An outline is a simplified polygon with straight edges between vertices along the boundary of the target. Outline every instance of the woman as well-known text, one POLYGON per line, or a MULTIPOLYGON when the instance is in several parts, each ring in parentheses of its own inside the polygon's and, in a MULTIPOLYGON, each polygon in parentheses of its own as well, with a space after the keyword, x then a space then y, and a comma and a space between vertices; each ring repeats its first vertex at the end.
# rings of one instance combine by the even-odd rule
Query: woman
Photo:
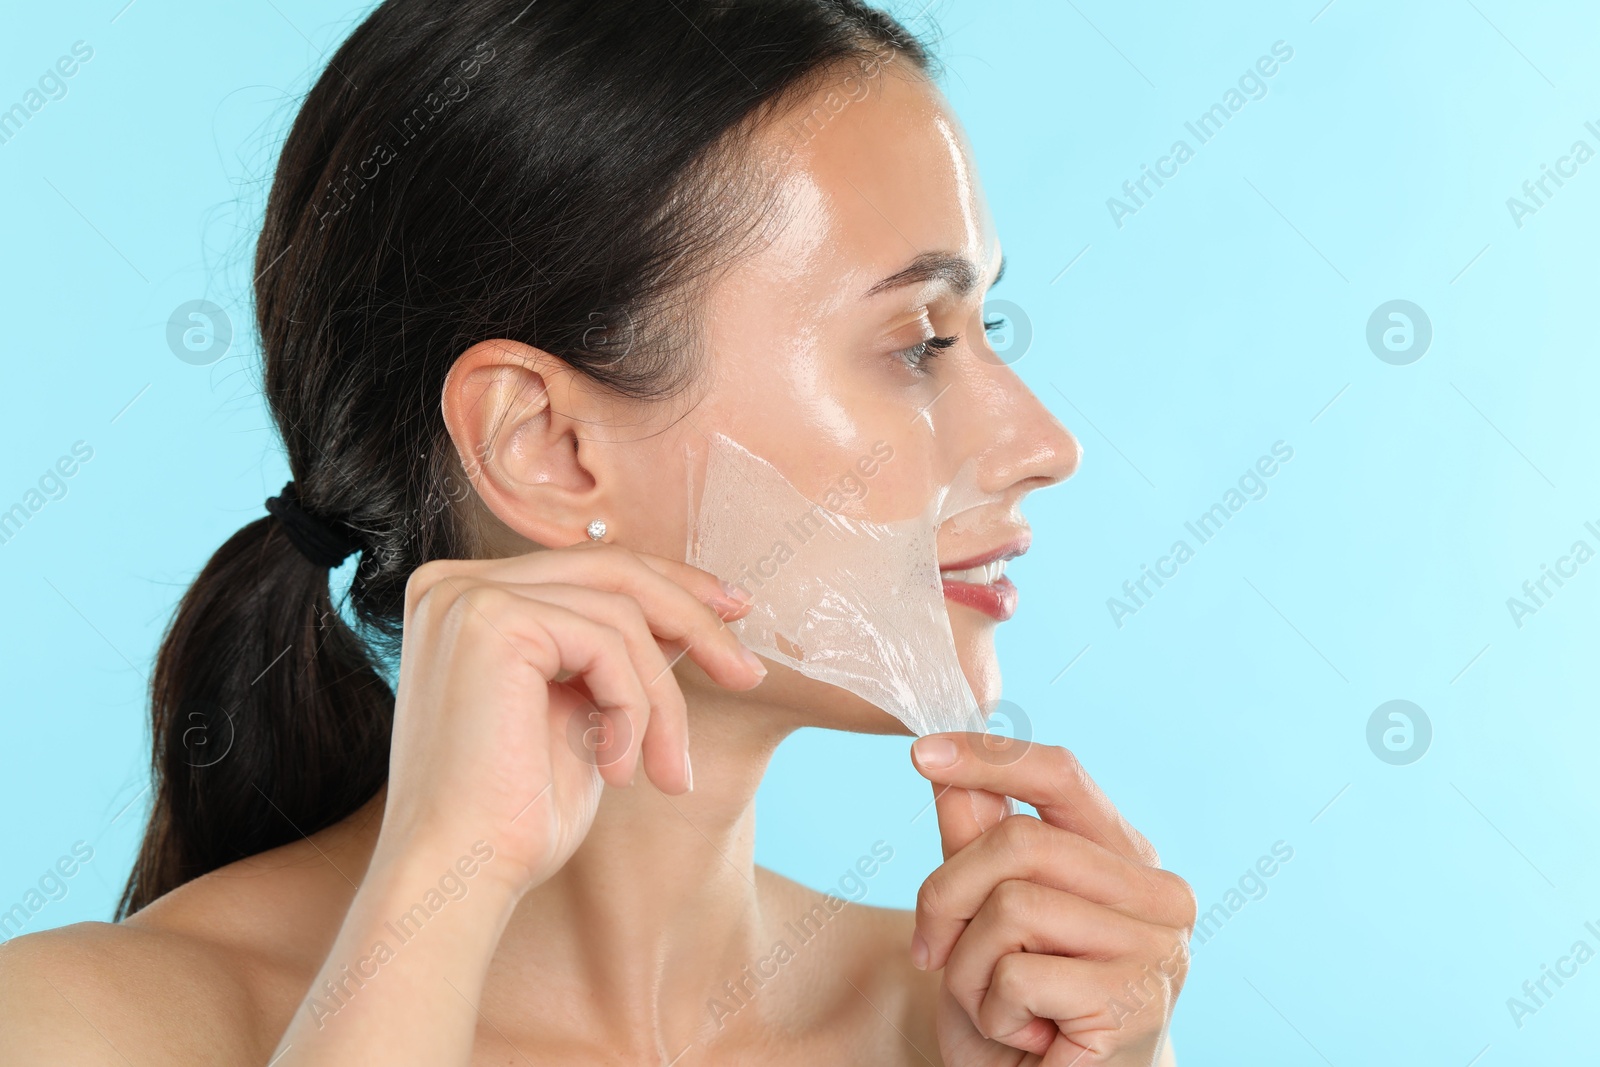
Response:
POLYGON ((893 450, 869 485, 875 515, 913 515, 965 465, 990 501, 938 531, 956 653, 981 705, 999 696, 992 632, 1015 600, 998 564, 1027 548, 1020 499, 1073 473, 1079 447, 986 345, 980 306, 1001 262, 968 149, 915 40, 891 19, 848 0, 467 0, 387 0, 337 50, 285 142, 258 250, 257 302, 267 396, 287 449, 294 482, 217 552, 184 598, 159 654, 153 688, 156 791, 151 821, 116 924, 87 924, 20 939, 0 955, 0 1062, 152 1063, 1148 1064, 1171 1060, 1164 1033, 1185 972, 1194 899, 1061 748, 1021 744, 998 758, 981 734, 931 734, 913 744, 914 764, 933 785, 946 861, 925 883, 915 912, 847 907, 766 986, 728 1006, 727 984, 773 950, 785 923, 832 902, 752 864, 753 796, 770 753, 797 726, 905 732, 865 700, 749 654, 725 625, 750 611, 742 591, 682 562, 698 445, 720 433, 768 459, 812 499, 880 441, 893 450), (334 608, 328 568, 357 551, 352 629, 334 608), (1009 815, 1007 796, 1035 805, 1041 817, 1009 815), (393 689, 378 666, 399 653, 393 689))

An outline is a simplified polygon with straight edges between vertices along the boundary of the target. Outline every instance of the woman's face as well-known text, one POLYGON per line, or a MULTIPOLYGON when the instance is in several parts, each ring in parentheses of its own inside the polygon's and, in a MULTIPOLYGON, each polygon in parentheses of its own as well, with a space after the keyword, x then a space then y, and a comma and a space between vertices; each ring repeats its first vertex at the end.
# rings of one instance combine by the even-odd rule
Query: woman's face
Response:
MULTIPOLYGON (((987 345, 981 305, 1000 268, 1000 249, 964 137, 941 94, 921 77, 890 65, 841 75, 765 129, 757 147, 767 174, 777 174, 776 215, 763 219, 772 239, 737 261, 715 282, 705 308, 706 376, 682 404, 604 433, 629 455, 613 465, 614 541, 681 559, 687 534, 687 479, 703 467, 708 435, 720 432, 767 460, 810 500, 833 500, 846 515, 882 522, 920 515, 966 464, 989 501, 939 526, 938 553, 959 660, 979 702, 986 706, 1000 695, 992 632, 1016 603, 1010 580, 949 582, 950 571, 1020 554, 1030 537, 1018 505, 1025 493, 1069 477, 1078 462, 1079 445, 987 345)), ((765 683, 742 698, 788 707, 803 722, 860 730, 897 730, 895 720, 860 699, 775 664, 765 683)), ((684 676, 685 690, 708 681, 693 670, 684 676)))

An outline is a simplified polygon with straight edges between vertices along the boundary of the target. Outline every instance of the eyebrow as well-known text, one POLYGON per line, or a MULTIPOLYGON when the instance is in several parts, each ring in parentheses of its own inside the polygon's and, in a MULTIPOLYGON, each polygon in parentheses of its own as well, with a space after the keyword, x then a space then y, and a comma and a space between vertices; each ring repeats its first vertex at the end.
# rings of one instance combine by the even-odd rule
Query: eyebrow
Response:
MULTIPOLYGON (((871 297, 896 288, 932 282, 942 282, 950 287, 956 296, 965 296, 976 288, 981 278, 981 271, 967 258, 948 252, 930 252, 917 256, 910 265, 875 284, 863 295, 871 297)), ((1006 261, 1003 255, 993 284, 997 284, 1004 274, 1006 261)))

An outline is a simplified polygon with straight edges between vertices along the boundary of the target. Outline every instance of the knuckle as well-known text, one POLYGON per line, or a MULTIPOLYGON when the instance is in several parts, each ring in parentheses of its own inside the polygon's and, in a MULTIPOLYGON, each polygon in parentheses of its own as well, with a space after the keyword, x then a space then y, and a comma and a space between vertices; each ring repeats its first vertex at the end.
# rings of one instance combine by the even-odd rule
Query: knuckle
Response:
POLYGON ((642 617, 641 607, 635 598, 625 593, 607 590, 599 590, 594 593, 602 609, 608 617, 624 623, 633 623, 642 617))
POLYGON ((1089 782, 1087 773, 1078 757, 1069 749, 1059 746, 1047 746, 1047 753, 1053 770, 1056 776, 1065 781, 1078 785, 1083 785, 1089 782))
POLYGON ((628 648, 626 634, 622 628, 609 622, 596 622, 598 638, 612 657, 621 658, 627 656, 628 648))
POLYGON ((1026 970, 1025 962, 1018 953, 1007 953, 995 963, 992 981, 992 989, 1004 999, 1014 1001, 1019 1000, 1029 992, 1029 980, 1026 970))
POLYGON ((1000 915, 1015 921, 1024 921, 1032 915, 1036 905, 1036 897, 1033 884, 1022 879, 1006 879, 998 884, 991 894, 991 904, 1000 915))
MULTIPOLYGON (((455 632, 469 635, 472 640, 488 641, 492 637, 498 636, 500 645, 511 652, 513 635, 524 628, 517 625, 515 595, 494 586, 481 585, 454 589, 449 599, 441 601, 442 619, 445 625, 455 632)), ((451 588, 452 584, 447 582, 434 589, 451 588)))
POLYGON ((1187 880, 1169 871, 1159 870, 1159 876, 1166 884, 1167 892, 1174 918, 1179 926, 1186 929, 1191 928, 1196 920, 1198 912, 1198 898, 1193 888, 1187 880))
POLYGON ((449 620, 451 610, 461 599, 461 586, 457 581, 443 580, 446 576, 439 574, 438 580, 418 585, 416 599, 413 605, 413 617, 449 620))
POLYGON ((405 602, 415 610, 426 595, 438 585, 443 574, 444 560, 432 560, 422 564, 412 571, 407 579, 405 587, 405 602))
POLYGON ((596 543, 596 548, 603 556, 612 560, 616 565, 628 567, 641 567, 645 565, 634 550, 618 544, 607 542, 596 543))
POLYGON ((1158 851, 1146 836, 1135 829, 1124 820, 1124 825, 1129 838, 1136 853, 1146 866, 1156 869, 1161 869, 1161 859, 1158 851))
POLYGON ((491 626, 499 630, 515 614, 515 607, 520 601, 519 597, 505 589, 494 585, 481 585, 458 597, 451 609, 460 613, 474 625, 481 627, 491 626))
POLYGON ((996 829, 998 841, 1011 858, 1020 863, 1025 864, 1036 856, 1043 844, 1044 824, 1034 816, 1018 813, 1004 817, 996 829))

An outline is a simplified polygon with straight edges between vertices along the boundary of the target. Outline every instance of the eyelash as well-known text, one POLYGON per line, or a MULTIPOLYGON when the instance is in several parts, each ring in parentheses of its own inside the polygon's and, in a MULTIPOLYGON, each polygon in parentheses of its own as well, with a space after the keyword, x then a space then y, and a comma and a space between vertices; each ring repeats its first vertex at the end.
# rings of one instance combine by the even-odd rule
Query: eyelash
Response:
POLYGON ((909 348, 902 350, 896 354, 911 370, 925 373, 924 366, 929 361, 956 344, 960 335, 930 337, 909 348))
MULTIPOLYGON (((913 370, 921 371, 926 363, 957 343, 959 335, 930 337, 910 348, 901 351, 895 354, 913 370)), ((984 320, 983 325, 986 334, 1002 328, 1005 324, 1004 318, 984 320)))

